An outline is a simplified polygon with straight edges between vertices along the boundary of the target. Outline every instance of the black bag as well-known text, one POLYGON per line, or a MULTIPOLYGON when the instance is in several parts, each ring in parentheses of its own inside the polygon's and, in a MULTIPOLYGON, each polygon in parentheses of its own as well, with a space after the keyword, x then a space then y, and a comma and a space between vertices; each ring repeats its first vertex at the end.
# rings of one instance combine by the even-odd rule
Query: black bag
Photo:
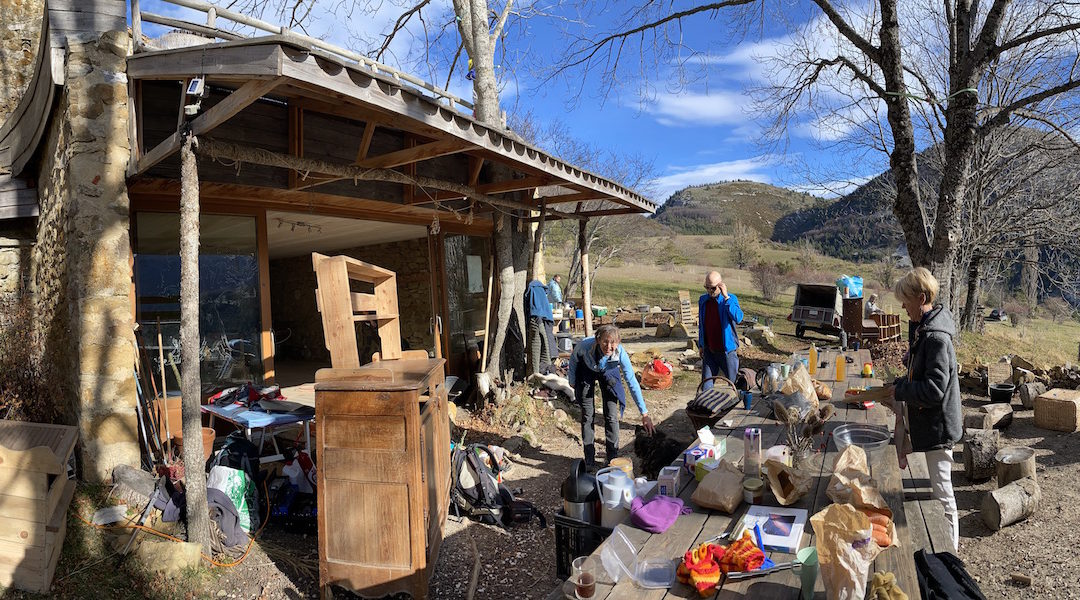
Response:
POLYGON ((258 447, 247 439, 243 431, 237 430, 228 435, 220 451, 210 459, 206 470, 218 465, 244 471, 257 488, 261 480, 259 476, 260 454, 258 447))
POLYGON ((452 457, 452 483, 450 497, 455 511, 459 516, 463 514, 484 523, 508 527, 515 524, 528 524, 534 516, 538 518, 541 528, 546 528, 546 519, 531 503, 515 499, 512 492, 498 481, 498 475, 501 471, 494 453, 484 444, 472 444, 455 448, 452 457), (479 453, 487 453, 491 467, 479 453))
POLYGON ((962 561, 949 552, 935 553, 926 553, 923 549, 914 553, 917 575, 922 600, 986 600, 978 586, 965 569, 962 561))

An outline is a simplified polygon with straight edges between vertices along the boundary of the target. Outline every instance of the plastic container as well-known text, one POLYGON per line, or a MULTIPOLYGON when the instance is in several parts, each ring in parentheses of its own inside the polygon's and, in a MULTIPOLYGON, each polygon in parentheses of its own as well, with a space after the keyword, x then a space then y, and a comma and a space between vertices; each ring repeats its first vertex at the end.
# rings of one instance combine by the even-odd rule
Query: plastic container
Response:
POLYGON ((990 385, 989 394, 990 403, 1011 403, 1012 396, 1015 390, 1015 385, 1010 383, 996 383, 990 385))
POLYGON ((554 519, 556 546, 556 574, 558 578, 566 580, 570 575, 572 562, 576 557, 589 555, 599 547, 601 543, 611 535, 611 529, 577 520, 567 516, 561 510, 555 514, 554 519))
POLYGON ((619 527, 615 528, 600 554, 601 561, 609 577, 617 583, 621 578, 628 577, 641 587, 648 589, 667 589, 673 584, 675 577, 675 561, 671 559, 657 558, 639 559, 637 551, 619 527))
POLYGON ((846 358, 842 353, 837 356, 836 360, 835 369, 835 381, 840 382, 845 380, 846 376, 846 358))
POLYGON ((808 366, 808 371, 811 376, 815 376, 818 362, 818 352, 816 348, 816 345, 812 343, 809 351, 808 366))
POLYGON ((754 477, 750 477, 743 480, 743 498, 746 503, 756 505, 760 505, 764 499, 764 483, 760 478, 754 477))
POLYGON ((868 453, 888 445, 891 439, 891 435, 886 428, 867 425, 851 424, 845 424, 836 428, 833 432, 833 437, 840 451, 853 444, 862 448, 868 453))
POLYGON ((582 309, 576 309, 575 312, 575 318, 578 319, 582 319, 584 318, 584 314, 582 309))

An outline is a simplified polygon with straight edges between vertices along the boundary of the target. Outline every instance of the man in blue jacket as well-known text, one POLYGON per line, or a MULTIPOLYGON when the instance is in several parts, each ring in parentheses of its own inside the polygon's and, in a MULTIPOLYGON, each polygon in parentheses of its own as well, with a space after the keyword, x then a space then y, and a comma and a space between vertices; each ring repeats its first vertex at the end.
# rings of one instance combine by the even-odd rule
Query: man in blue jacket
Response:
POLYGON ((736 295, 729 293, 719 272, 711 270, 706 277, 704 285, 706 292, 699 297, 698 339, 699 351, 702 361, 702 377, 704 381, 703 389, 711 389, 714 383, 708 379, 717 375, 722 375, 734 382, 738 373, 739 363, 737 354, 738 340, 734 325, 742 322, 743 314, 736 295))
POLYGON ((553 311, 547 296, 548 291, 546 286, 540 281, 534 279, 528 286, 525 297, 525 308, 527 319, 527 332, 528 374, 540 373, 541 369, 552 363, 552 359, 556 357, 554 335, 552 328, 553 322, 553 311))

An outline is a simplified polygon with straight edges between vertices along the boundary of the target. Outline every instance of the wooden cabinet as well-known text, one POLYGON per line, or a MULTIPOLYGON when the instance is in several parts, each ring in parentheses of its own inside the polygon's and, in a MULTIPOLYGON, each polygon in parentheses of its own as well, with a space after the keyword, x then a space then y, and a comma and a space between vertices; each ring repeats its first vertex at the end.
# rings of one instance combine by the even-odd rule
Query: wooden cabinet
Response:
POLYGON ((416 598, 428 598, 428 580, 434 568, 449 504, 450 470, 450 437, 442 359, 402 359, 374 363, 355 369, 323 369, 316 374, 316 404, 320 586, 323 597, 330 597, 330 585, 340 586, 363 596, 375 597, 406 591, 416 598))

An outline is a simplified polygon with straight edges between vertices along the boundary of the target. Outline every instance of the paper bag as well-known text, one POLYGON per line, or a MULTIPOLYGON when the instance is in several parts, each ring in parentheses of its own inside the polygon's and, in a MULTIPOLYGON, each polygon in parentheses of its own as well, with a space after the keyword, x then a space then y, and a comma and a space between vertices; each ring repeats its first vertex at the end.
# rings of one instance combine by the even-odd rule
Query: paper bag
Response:
POLYGON ((794 468, 774 459, 767 459, 764 464, 768 482, 773 493, 782 506, 791 505, 807 493, 811 485, 813 478, 809 473, 794 468))
POLYGON ((815 534, 820 573, 829 600, 863 600, 865 593, 867 580, 872 563, 881 550, 872 539, 872 527, 869 518, 849 504, 832 504, 811 517, 810 521, 815 534))
POLYGON ((731 515, 743 501, 743 489, 742 485, 743 471, 724 458, 716 469, 706 475, 698 485, 691 497, 691 502, 700 507, 722 511, 731 515))
POLYGON ((811 378, 802 362, 797 362, 795 366, 785 380, 781 389, 781 394, 788 395, 798 392, 811 401, 812 406, 815 411, 818 407, 818 398, 811 378))
POLYGON ((881 509, 887 509, 888 505, 874 484, 869 474, 866 452, 861 448, 851 444, 841 454, 834 466, 834 473, 830 479, 826 494, 834 502, 839 504, 850 503, 857 507, 869 507, 881 509))

